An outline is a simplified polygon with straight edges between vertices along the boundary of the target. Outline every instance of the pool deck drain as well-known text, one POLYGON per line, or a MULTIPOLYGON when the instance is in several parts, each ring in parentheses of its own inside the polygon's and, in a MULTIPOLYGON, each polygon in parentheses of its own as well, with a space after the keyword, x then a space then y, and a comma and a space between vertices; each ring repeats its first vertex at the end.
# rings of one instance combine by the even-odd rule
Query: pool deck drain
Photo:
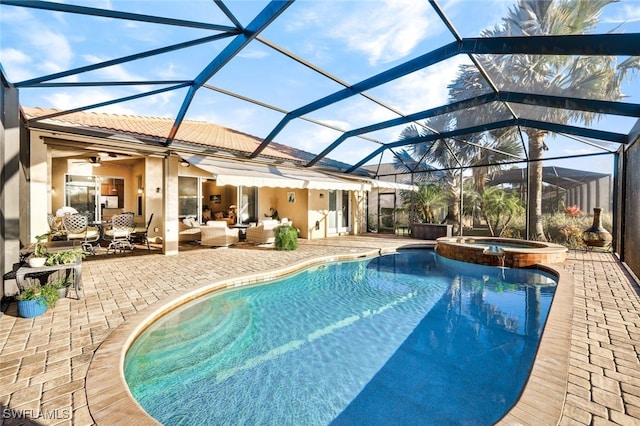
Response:
MULTIPOLYGON (((103 342, 127 338, 126 328, 132 329, 156 307, 209 283, 235 276, 245 276, 260 271, 270 271, 320 257, 337 258, 344 256, 363 255, 372 251, 391 251, 398 247, 430 242, 395 237, 349 236, 323 240, 301 241, 300 248, 292 252, 243 246, 226 249, 199 249, 183 251, 179 256, 166 257, 160 254, 116 256, 97 256, 83 263, 84 299, 64 299, 42 316, 34 319, 18 318, 14 302, 0 320, 0 424, 61 424, 70 425, 113 424, 133 424, 134 407, 120 397, 106 397, 118 384, 118 366, 101 360, 109 351, 103 352, 103 342), (90 399, 87 393, 103 397, 90 399)), ((611 253, 570 251, 566 263, 552 267, 571 276, 572 285, 554 301, 553 315, 546 327, 533 374, 518 405, 503 419, 502 424, 624 424, 640 424, 640 299, 638 287, 611 253)))

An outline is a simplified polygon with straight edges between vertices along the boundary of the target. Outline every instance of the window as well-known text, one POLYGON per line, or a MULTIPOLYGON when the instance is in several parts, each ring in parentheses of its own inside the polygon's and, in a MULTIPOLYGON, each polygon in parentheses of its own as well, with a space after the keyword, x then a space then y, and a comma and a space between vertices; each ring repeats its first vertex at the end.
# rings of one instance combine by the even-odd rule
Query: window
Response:
POLYGON ((198 205, 199 195, 199 187, 198 178, 190 177, 179 177, 178 185, 179 205, 179 217, 183 218, 187 216, 199 217, 199 209, 198 205))

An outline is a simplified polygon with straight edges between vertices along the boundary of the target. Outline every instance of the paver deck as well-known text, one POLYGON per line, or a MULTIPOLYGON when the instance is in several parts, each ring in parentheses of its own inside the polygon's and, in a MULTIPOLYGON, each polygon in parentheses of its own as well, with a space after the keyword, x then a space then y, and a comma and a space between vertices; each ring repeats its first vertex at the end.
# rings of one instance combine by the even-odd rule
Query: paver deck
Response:
MULTIPOLYGON (((0 425, 29 424, 56 424, 79 425, 127 423, 128 407, 121 400, 105 398, 92 404, 88 401, 86 388, 89 367, 99 368, 99 360, 93 359, 97 349, 108 338, 114 340, 118 326, 121 330, 158 304, 207 284, 231 277, 278 269, 319 257, 353 255, 379 250, 391 250, 404 245, 421 243, 407 238, 358 236, 309 241, 302 240, 298 251, 286 252, 244 246, 222 249, 192 249, 167 257, 161 254, 101 256, 86 260, 83 265, 84 298, 80 300, 64 299, 42 316, 32 319, 18 318, 15 302, 0 319, 0 425)), ((564 265, 555 266, 563 273, 573 275, 572 294, 554 301, 554 310, 568 325, 548 323, 544 337, 554 337, 540 351, 536 365, 543 379, 546 372, 566 370, 566 374, 541 380, 531 380, 522 398, 534 402, 519 405, 503 424, 640 424, 640 294, 637 284, 611 253, 571 251, 564 265)), ((108 366, 116 375, 118 365, 108 366)), ((111 386, 104 383, 105 392, 111 386)))

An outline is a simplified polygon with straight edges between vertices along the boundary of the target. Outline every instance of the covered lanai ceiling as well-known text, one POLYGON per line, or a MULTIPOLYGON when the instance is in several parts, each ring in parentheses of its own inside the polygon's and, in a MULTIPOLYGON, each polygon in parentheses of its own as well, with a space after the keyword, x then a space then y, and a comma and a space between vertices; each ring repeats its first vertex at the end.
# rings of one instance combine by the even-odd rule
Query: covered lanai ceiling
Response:
MULTIPOLYGON (((506 70, 487 66, 497 57, 537 58, 539 63, 553 63, 553 57, 569 55, 587 60, 606 56, 618 64, 632 64, 640 55, 640 2, 624 1, 607 5, 600 23, 588 34, 575 35, 488 37, 485 31, 499 25, 516 2, 362 1, 151 1, 57 2, 0 0, 1 60, 3 77, 19 90, 21 105, 60 110, 33 120, 43 120, 78 111, 96 111, 142 116, 170 117, 173 123, 161 143, 170 148, 179 138, 184 119, 212 122, 258 137, 261 142, 246 158, 259 157, 275 142, 312 153, 305 165, 321 167, 329 157, 344 163, 344 172, 360 172, 363 165, 392 162, 396 151, 449 136, 462 140, 489 130, 535 128, 563 136, 546 144, 574 144, 599 152, 612 152, 629 141, 629 135, 640 114, 640 90, 638 80, 621 88, 625 97, 618 101, 607 101, 604 92, 595 90, 585 97, 543 86, 520 85, 502 75, 506 70), (399 133, 411 123, 422 127, 426 119, 461 116, 479 108, 493 108, 491 119, 478 120, 471 125, 429 129, 428 136, 401 140, 399 133), (469 66, 481 75, 481 84, 453 100, 447 88, 456 77, 460 66, 469 66), (554 112, 594 112, 599 117, 587 126, 576 120, 554 121, 554 112)), ((520 136, 523 149, 516 161, 529 160, 524 137, 520 136)), ((549 150, 546 158, 553 159, 558 151, 549 150)))

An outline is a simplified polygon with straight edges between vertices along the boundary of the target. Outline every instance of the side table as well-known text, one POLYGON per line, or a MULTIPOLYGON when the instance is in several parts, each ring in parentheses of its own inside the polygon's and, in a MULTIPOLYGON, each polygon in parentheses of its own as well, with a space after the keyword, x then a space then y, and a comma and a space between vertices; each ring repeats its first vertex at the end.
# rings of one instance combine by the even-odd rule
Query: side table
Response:
POLYGON ((30 279, 27 275, 38 275, 42 273, 59 271, 63 270, 74 274, 74 286, 76 294, 76 299, 81 300, 80 292, 81 286, 82 264, 82 260, 78 259, 73 264, 62 264, 50 266, 46 265, 41 267, 30 267, 27 263, 16 270, 15 277, 17 286, 20 291, 23 291, 25 287, 25 281, 30 279))

